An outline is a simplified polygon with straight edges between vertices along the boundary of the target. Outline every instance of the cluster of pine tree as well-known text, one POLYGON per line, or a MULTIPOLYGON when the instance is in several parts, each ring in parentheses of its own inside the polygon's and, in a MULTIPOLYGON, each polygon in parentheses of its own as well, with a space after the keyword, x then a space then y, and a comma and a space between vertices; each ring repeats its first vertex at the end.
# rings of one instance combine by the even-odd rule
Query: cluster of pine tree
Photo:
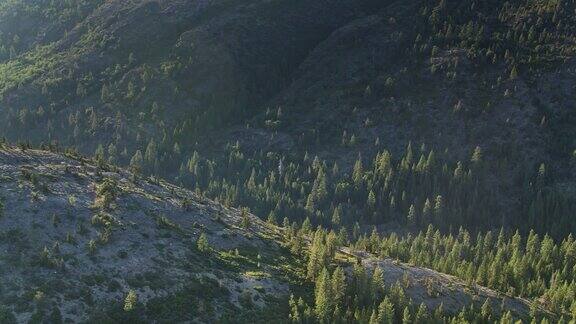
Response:
MULTIPOLYGON (((188 156, 177 142, 173 144, 166 137, 160 141, 152 139, 141 149, 130 155, 126 147, 113 144, 107 146, 97 145, 94 156, 99 165, 110 163, 128 163, 133 171, 144 174, 153 174, 174 180, 178 183, 229 206, 250 208, 253 213, 278 225, 285 216, 290 223, 295 221, 300 225, 304 222, 329 228, 346 228, 355 240, 367 225, 393 225, 413 230, 426 229, 430 223, 443 232, 455 231, 460 227, 476 230, 487 230, 502 227, 516 228, 526 234, 531 230, 561 239, 576 230, 576 221, 571 215, 575 200, 551 184, 555 182, 554 175, 549 172, 545 164, 526 166, 514 185, 523 189, 507 202, 515 204, 502 209, 503 189, 494 185, 497 179, 509 175, 508 156, 495 152, 485 152, 478 146, 464 159, 456 162, 448 152, 411 144, 397 157, 387 150, 375 145, 379 152, 370 157, 359 155, 351 168, 345 165, 341 167, 338 160, 321 160, 306 153, 287 155, 270 152, 246 152, 237 144, 227 146, 227 154, 223 157, 210 158, 195 151, 188 156)), ((94 126, 99 124, 95 110, 86 110, 94 126)), ((120 114, 115 122, 117 129, 124 126, 120 114)), ((33 116, 50 113, 40 109, 33 116)), ((31 114, 21 114, 23 119, 30 120, 31 114)), ((78 116, 70 118, 76 122, 78 116)))
POLYGON ((519 0, 502 2, 494 1, 478 1, 474 0, 458 1, 443 0, 439 1, 432 0, 425 3, 420 9, 420 17, 414 25, 416 36, 412 50, 418 56, 426 58, 437 56, 441 51, 456 48, 466 49, 468 58, 480 65, 493 65, 505 67, 503 74, 498 77, 502 80, 515 79, 522 69, 532 71, 555 62, 561 61, 567 55, 574 54, 574 48, 568 44, 574 41, 575 37, 574 23, 576 22, 574 12, 576 4, 573 0, 553 1, 527 1, 519 0))
POLYGON ((359 232, 353 228, 368 224, 395 224, 424 229, 431 223, 443 231, 455 230, 461 226, 477 229, 490 229, 496 226, 512 226, 526 232, 533 229, 540 233, 548 232, 559 238, 569 234, 576 228, 576 223, 569 215, 572 201, 548 186, 550 177, 544 164, 523 177, 523 192, 519 198, 522 202, 516 214, 498 208, 501 193, 491 185, 493 177, 504 176, 505 160, 485 158, 480 146, 471 152, 468 160, 451 163, 449 159, 424 146, 414 149, 411 143, 399 158, 395 159, 389 151, 383 150, 370 160, 359 156, 351 170, 341 170, 337 162, 330 162, 306 155, 301 159, 270 153, 257 153, 249 157, 236 145, 229 146, 229 153, 226 161, 202 159, 196 151, 186 164, 180 166, 178 180, 185 185, 195 188, 200 192, 227 205, 236 206, 249 206, 254 213, 274 223, 278 223, 280 215, 300 224, 306 220, 314 225, 337 228, 344 226, 352 231, 356 239, 359 232))
MULTIPOLYGON (((468 280, 470 284, 475 282, 489 286, 513 296, 523 296, 533 299, 533 307, 527 320, 532 323, 549 323, 553 320, 564 323, 575 319, 574 283, 572 278, 576 243, 570 237, 557 246, 548 235, 540 240, 537 234, 531 233, 525 244, 518 233, 507 239, 502 231, 497 238, 492 239, 492 233, 479 234, 475 243, 471 243, 470 235, 462 229, 457 237, 443 236, 430 226, 427 232, 414 237, 399 238, 396 234, 381 238, 375 231, 368 237, 363 236, 354 244, 355 248, 371 252, 383 257, 390 257, 451 273, 468 280), (553 313, 544 314, 537 306, 540 302, 553 313), (554 320, 552 314, 563 314, 554 320)), ((313 233, 308 227, 287 231, 293 249, 303 237, 313 237, 313 242, 306 256, 308 261, 307 273, 310 280, 314 282, 313 301, 307 303, 303 297, 291 296, 289 302, 290 320, 294 323, 491 323, 517 323, 518 319, 507 309, 494 309, 493 301, 485 300, 481 307, 472 304, 456 312, 445 311, 442 304, 430 311, 424 303, 416 305, 404 293, 410 282, 403 279, 393 283, 386 283, 382 271, 377 265, 372 271, 358 263, 351 266, 351 271, 345 270, 335 258, 339 245, 347 244, 345 238, 332 231, 328 232, 319 227, 313 233)))
POLYGON ((38 39, 42 37, 46 37, 45 42, 53 41, 53 35, 46 35, 46 33, 55 33, 62 34, 71 29, 94 8, 103 2, 100 0, 76 0, 54 1, 50 0, 28 1, 17 1, 12 0, 0 2, 0 26, 5 32, 0 34, 0 63, 5 60, 13 59, 30 48, 30 39, 38 39), (42 24, 53 24, 52 28, 47 32, 42 24))
POLYGON ((443 235, 430 225, 426 231, 413 236, 400 237, 395 234, 382 237, 375 231, 369 236, 361 236, 355 244, 356 248, 370 252, 382 257, 389 257, 413 264, 430 268, 459 277, 471 284, 486 286, 510 295, 538 300, 551 311, 558 314, 576 314, 576 282, 576 240, 570 235, 557 244, 549 235, 540 236, 532 231, 524 238, 517 232, 512 235, 506 235, 503 229, 495 236, 490 230, 484 234, 478 233, 474 240, 467 230, 460 229, 456 235, 443 235))

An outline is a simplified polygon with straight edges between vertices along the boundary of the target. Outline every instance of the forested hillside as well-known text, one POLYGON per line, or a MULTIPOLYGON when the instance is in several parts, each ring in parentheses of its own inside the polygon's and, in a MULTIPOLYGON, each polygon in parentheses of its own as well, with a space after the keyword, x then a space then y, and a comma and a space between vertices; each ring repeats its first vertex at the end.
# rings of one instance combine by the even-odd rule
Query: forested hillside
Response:
POLYGON ((17 148, 0 144, 0 323, 153 323, 201 321, 210 322, 363 322, 382 323, 399 322, 461 322, 465 319, 478 322, 522 320, 553 320, 571 317, 573 299, 570 268, 573 264, 574 240, 570 238, 558 246, 547 236, 541 240, 532 233, 525 244, 518 234, 509 239, 501 232, 496 241, 490 232, 472 242, 468 232, 461 230, 457 237, 443 236, 431 226, 415 238, 381 237, 375 232, 352 241, 344 231, 313 230, 309 225, 280 227, 263 222, 247 211, 228 208, 154 177, 145 178, 125 170, 80 156, 71 151, 62 152, 17 148))
MULTIPOLYGON (((72 152, 92 157, 98 168, 124 167, 138 176, 162 178, 225 206, 249 211, 270 225, 282 227, 293 253, 314 242, 317 230, 337 236, 339 244, 381 258, 391 258, 454 276, 470 285, 477 284, 512 297, 524 298, 549 313, 551 319, 570 319, 574 309, 574 263, 572 234, 576 231, 576 116, 574 90, 576 86, 576 2, 572 0, 316 0, 235 0, 12 0, 0 4, 0 137, 23 149, 32 147, 72 152)), ((302 321, 335 319, 337 310, 351 321, 370 321, 373 309, 379 321, 384 295, 343 301, 320 311, 311 299, 291 302, 292 315, 302 321)), ((327 256, 308 279, 317 283, 319 272, 331 279, 338 263, 327 256)), ((405 306, 411 321, 415 319, 417 306, 389 299, 395 310, 394 319, 401 322, 405 306)), ((479 309, 469 309, 458 315, 473 322, 479 309)), ((312 251, 299 255, 304 263, 314 259, 312 251)))
POLYGON ((552 233, 560 238, 576 226, 566 213, 572 207, 573 151, 572 109, 574 30, 574 5, 572 1, 508 2, 443 1, 375 2, 252 2, 248 3, 176 1, 68 1, 61 4, 13 1, 3 4, 0 15, 21 21, 2 20, 2 47, 7 54, 0 68, 3 134, 10 140, 74 147, 87 154, 95 154, 111 162, 138 167, 144 173, 161 175, 221 198, 228 196, 230 204, 258 209, 261 217, 286 213, 302 223, 306 208, 313 224, 327 223, 339 208, 343 224, 383 224, 393 220, 404 224, 412 207, 415 224, 425 224, 423 210, 441 198, 449 218, 440 227, 512 226, 552 233), (269 194, 264 197, 253 188, 245 188, 251 180, 269 194), (314 179, 322 180, 327 192, 315 192, 314 179), (244 192, 246 197, 235 197, 234 192, 244 192), (358 162, 366 167, 355 171, 358 162), (291 173, 290 179, 277 171, 291 173))

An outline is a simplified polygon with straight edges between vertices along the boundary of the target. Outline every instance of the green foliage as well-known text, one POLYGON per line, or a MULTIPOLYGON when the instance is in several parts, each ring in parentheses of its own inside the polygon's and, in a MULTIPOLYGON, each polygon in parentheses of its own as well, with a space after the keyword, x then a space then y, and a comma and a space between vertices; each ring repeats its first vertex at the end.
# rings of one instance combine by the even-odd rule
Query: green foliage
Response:
POLYGON ((55 67, 60 58, 57 54, 53 54, 53 46, 45 46, 37 48, 33 51, 15 60, 4 63, 0 63, 0 98, 2 98, 6 92, 8 90, 30 81, 49 70, 55 67))
POLYGON ((111 178, 106 178, 100 183, 96 186, 96 197, 94 202, 94 206, 105 209, 109 209, 116 198, 120 191, 117 184, 115 180, 111 178))
POLYGON ((210 251, 211 249, 207 237, 205 233, 202 233, 199 237, 196 244, 199 251, 200 251, 205 253, 210 251))
POLYGON ((124 311, 129 312, 133 311, 135 309, 138 302, 138 298, 136 293, 134 290, 130 290, 127 295, 124 301, 124 311))
MULTIPOLYGON (((316 281, 316 301, 313 307, 291 297, 290 304, 293 321, 319 320, 327 322, 340 316, 360 322, 425 322, 430 314, 420 305, 409 305, 382 287, 377 271, 368 279, 356 268, 358 281, 348 286, 340 268, 330 274, 335 247, 348 241, 349 234, 359 247, 383 257, 391 257, 432 268, 518 296, 543 299, 553 312, 574 313, 572 236, 576 226, 573 214, 574 196, 554 184, 555 168, 551 163, 519 166, 527 171, 512 179, 514 198, 502 200, 498 178, 507 177, 506 164, 515 163, 516 148, 503 148, 503 152, 478 146, 471 152, 450 152, 435 146, 436 151, 410 143, 403 152, 391 146, 391 152, 380 147, 365 149, 368 141, 360 129, 342 129, 343 125, 330 125, 314 134, 310 141, 323 150, 321 136, 342 138, 338 150, 330 148, 327 161, 300 151, 286 155, 241 148, 239 143, 229 144, 223 159, 202 147, 212 139, 201 141, 208 130, 244 121, 242 113, 228 113, 229 106, 213 100, 205 110, 176 111, 168 98, 195 93, 192 81, 182 75, 193 61, 184 51, 175 53, 167 46, 144 54, 90 24, 80 24, 71 39, 63 35, 104 1, 73 0, 65 1, 28 1, 12 0, 0 2, 0 98, 5 98, 1 128, 11 139, 30 138, 35 142, 58 140, 67 145, 78 145, 81 151, 93 153, 101 166, 107 161, 130 166, 133 172, 166 177, 231 207, 248 206, 254 214, 276 225, 278 216, 284 218, 291 251, 302 256, 310 239, 311 243, 305 271, 309 279, 316 281), (377 230, 368 237, 365 231, 373 225, 384 228, 391 223, 416 231, 432 224, 437 230, 416 235, 379 237, 377 230), (520 230, 518 235, 494 240, 489 232, 472 239, 467 231, 455 231, 462 226, 474 232, 503 227, 520 230), (103 53, 108 58, 101 70, 77 68, 76 63, 95 53, 103 53), (359 302, 351 302, 344 292, 352 292, 359 302), (42 31, 55 31, 56 35, 44 37, 42 31), (532 230, 525 242, 518 238, 532 230), (325 296, 336 296, 332 305, 325 296), (16 24, 18 18, 31 24, 16 24), (62 45, 51 42, 62 38, 62 45)), ((456 76, 458 61, 476 69, 493 71, 484 84, 514 84, 574 56, 576 50, 574 1, 536 1, 482 2, 466 1, 418 1, 399 11, 385 22, 409 40, 402 50, 404 62, 420 73, 424 65, 437 75, 456 76)), ((381 94, 373 85, 361 85, 362 98, 395 95, 403 77, 376 69, 385 87, 381 94)), ((110 211, 120 191, 112 179, 106 179, 96 187, 95 207, 110 211)), ((255 119, 256 127, 282 131, 290 116, 279 107, 255 119)), ((99 242, 107 242, 113 220, 107 213, 96 213, 92 222, 105 228, 99 242)), ((36 189, 48 188, 40 175, 23 171, 23 178, 36 189)), ((246 208, 241 210, 241 225, 244 229, 257 230, 246 208)), ((205 233, 195 242, 201 252, 211 251, 205 233)), ((161 215, 156 221, 161 228, 174 228, 173 222, 161 215)), ((52 252, 45 248, 40 257, 47 264, 54 262, 52 252)), ((294 136, 303 152, 308 141, 304 135, 294 136)), ((477 320, 465 311, 452 321, 477 320)), ((481 311, 484 321, 493 321, 487 304, 481 311)), ((366 128, 374 126, 373 115, 362 119, 366 128)), ((454 108, 455 114, 467 110, 460 100, 454 108)), ((94 254, 98 243, 91 239, 88 250, 94 254)), ((182 102, 205 102, 191 95, 182 102)), ((69 204, 74 208, 77 199, 70 195, 69 204)), ((506 313, 503 322, 513 320, 506 313)))
MULTIPOLYGON (((532 230, 524 240, 518 232, 510 236, 501 231, 496 238, 492 232, 479 233, 474 240, 466 230, 461 229, 456 236, 442 234, 430 225, 426 232, 421 232, 416 235, 402 238, 394 234, 380 238, 377 234, 369 237, 361 236, 355 244, 356 248, 369 251, 383 258, 394 258, 408 263, 433 269, 459 277, 466 281, 489 287, 510 295, 539 300, 553 313, 561 313, 570 312, 575 302, 573 291, 574 276, 571 270, 575 265, 575 260, 572 256, 576 250, 576 242, 573 237, 569 236, 558 244, 548 235, 540 236, 532 230)), ((491 314, 490 305, 486 304, 483 308, 484 318, 491 314)))
POLYGON ((315 312, 317 317, 319 321, 323 323, 328 322, 330 318, 333 313, 332 296, 330 281, 330 275, 325 267, 321 272, 316 281, 315 292, 315 312))
POLYGON ((244 229, 249 229, 251 225, 251 223, 248 209, 246 208, 242 208, 241 211, 241 224, 244 229))

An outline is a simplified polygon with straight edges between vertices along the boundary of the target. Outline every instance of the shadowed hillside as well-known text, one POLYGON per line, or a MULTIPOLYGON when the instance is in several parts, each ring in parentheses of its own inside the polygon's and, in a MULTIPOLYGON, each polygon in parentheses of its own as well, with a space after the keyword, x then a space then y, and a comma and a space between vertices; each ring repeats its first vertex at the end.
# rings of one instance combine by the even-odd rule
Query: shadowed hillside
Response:
MULTIPOLYGON (((0 87, 3 135, 9 139, 76 147, 85 154, 96 154, 113 163, 127 165, 143 156, 142 171, 173 179, 179 183, 217 196, 227 195, 225 185, 247 183, 253 165, 267 165, 269 157, 300 162, 306 155, 317 156, 329 167, 338 164, 338 174, 349 176, 359 155, 364 163, 386 150, 399 160, 409 143, 424 154, 435 151, 449 168, 460 163, 465 169, 477 148, 488 165, 480 175, 485 183, 477 186, 472 197, 452 198, 443 187, 407 195, 408 202, 391 215, 378 216, 368 223, 376 225, 406 216, 411 204, 419 205, 439 194, 458 206, 450 210, 456 220, 452 226, 503 226, 535 228, 561 237, 576 227, 574 222, 561 216, 572 208, 573 166, 573 101, 574 1, 511 2, 435 1, 249 1, 167 1, 72 1, 61 8, 51 3, 8 2, 0 8, 0 14, 29 21, 28 25, 9 23, 1 26, 3 48, 12 48, 16 37, 22 45, 0 65, 0 87), (239 172, 226 173, 230 146, 249 162, 239 172), (201 182, 189 162, 205 161, 213 171, 201 182), (538 190, 533 184, 542 167, 548 176, 544 186, 538 190), (529 213, 529 224, 521 221, 529 213)), ((258 197, 232 202, 235 206, 247 205, 264 219, 273 209, 246 203, 258 197)), ((375 193, 378 209, 389 208, 390 193, 375 193)), ((309 193, 307 188, 290 198, 302 207, 309 193)), ((278 167, 274 164, 255 177, 263 178, 278 167)), ((320 210, 332 214, 333 204, 320 210)), ((339 175, 327 182, 341 182, 339 175)), ((357 194, 367 197, 369 189, 357 194)), ((372 213, 361 206, 363 215, 372 213)))

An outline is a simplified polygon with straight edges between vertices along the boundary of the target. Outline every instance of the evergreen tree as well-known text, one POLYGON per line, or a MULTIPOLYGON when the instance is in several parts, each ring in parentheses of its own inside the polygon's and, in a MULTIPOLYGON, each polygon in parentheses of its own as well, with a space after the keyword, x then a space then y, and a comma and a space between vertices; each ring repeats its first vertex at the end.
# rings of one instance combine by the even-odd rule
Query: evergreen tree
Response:
POLYGON ((335 306, 343 307, 346 305, 344 304, 345 300, 347 287, 346 276, 343 269, 338 266, 332 274, 332 283, 331 281, 332 289, 332 293, 333 301, 335 306))
POLYGON ((199 251, 203 252, 207 252, 210 251, 210 246, 207 237, 205 233, 202 233, 199 237, 196 244, 199 251))
POLYGON ((393 324, 394 322, 394 315, 395 311, 393 305, 388 297, 385 297, 378 307, 378 322, 381 324, 393 324))
POLYGON ((251 225, 251 223, 248 210, 247 208, 242 208, 241 211, 241 219, 242 223, 241 224, 244 229, 249 229, 251 225))
POLYGON ((138 173, 142 170, 143 162, 143 158, 142 154, 140 150, 137 150, 133 157, 131 158, 130 163, 130 167, 133 172, 138 173))
POLYGON ((327 269, 323 268, 320 274, 316 280, 315 289, 315 313, 320 323, 330 323, 330 316, 332 313, 332 301, 330 281, 330 277, 327 269))
POLYGON ((407 305, 404 309, 402 317, 402 323, 405 324, 412 324, 412 319, 410 311, 410 310, 407 305))
POLYGON ((130 290, 127 295, 124 302, 124 311, 129 312, 133 311, 136 307, 138 300, 138 298, 136 293, 134 290, 130 290))
POLYGON ((361 185, 363 176, 363 167, 362 160, 361 156, 359 156, 355 163, 353 168, 352 179, 355 186, 358 187, 361 185))

